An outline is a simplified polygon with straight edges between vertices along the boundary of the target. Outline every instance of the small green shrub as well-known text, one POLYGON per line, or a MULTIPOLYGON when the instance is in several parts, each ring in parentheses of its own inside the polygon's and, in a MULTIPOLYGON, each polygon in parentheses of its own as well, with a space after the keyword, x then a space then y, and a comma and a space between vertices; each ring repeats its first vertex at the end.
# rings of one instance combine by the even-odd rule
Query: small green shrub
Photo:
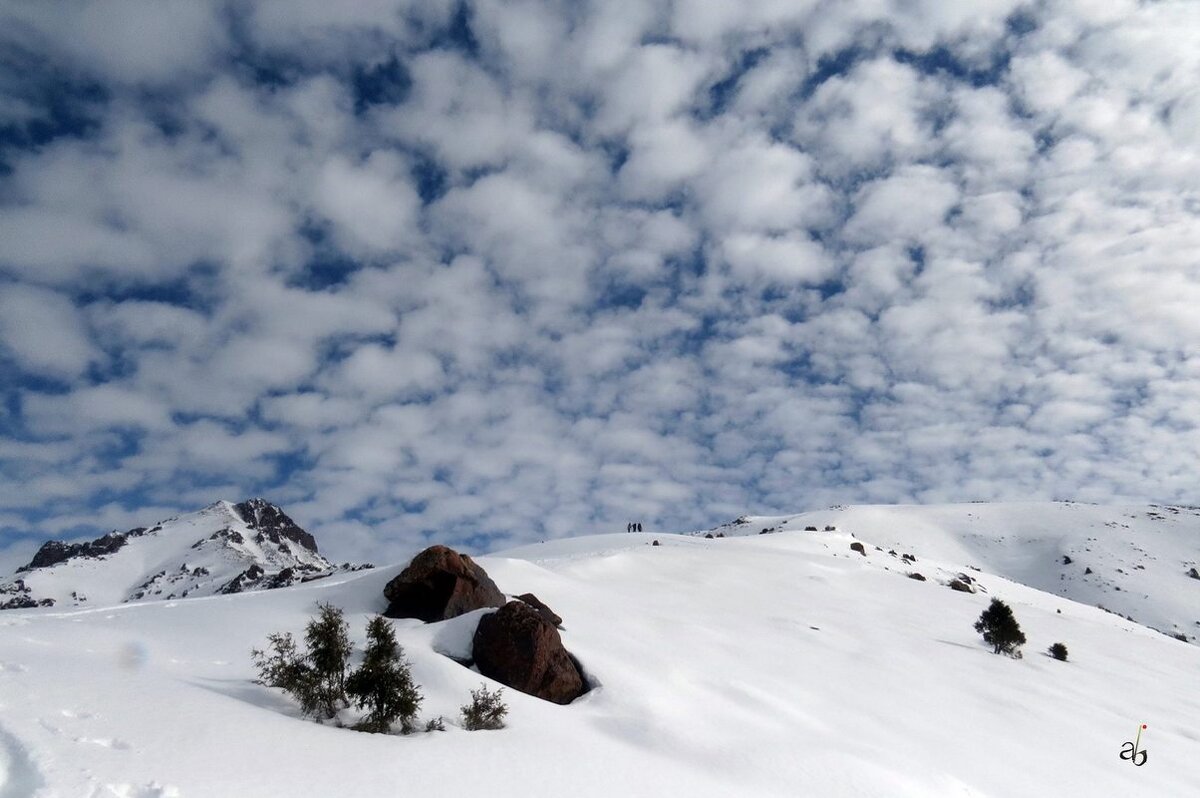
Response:
POLYGON ((463 727, 469 731, 482 730, 496 730, 504 727, 503 717, 507 714, 508 708, 501 700, 502 689, 488 691, 486 684, 482 684, 479 689, 471 691, 471 702, 461 708, 463 727))
POLYGON ((253 649, 251 653, 252 659, 259 673, 257 683, 270 687, 280 688, 290 693, 295 693, 309 676, 309 669, 302 654, 297 651, 295 641, 291 633, 268 635, 268 650, 253 649))

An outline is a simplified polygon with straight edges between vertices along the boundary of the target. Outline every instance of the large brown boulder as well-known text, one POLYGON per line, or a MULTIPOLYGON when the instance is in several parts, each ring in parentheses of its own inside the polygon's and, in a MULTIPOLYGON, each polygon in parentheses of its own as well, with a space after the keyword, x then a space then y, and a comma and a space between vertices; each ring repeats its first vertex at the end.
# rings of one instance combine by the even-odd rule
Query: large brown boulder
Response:
POLYGON ((531 593, 517 595, 515 598, 528 604, 538 611, 541 616, 556 627, 561 627, 563 622, 561 617, 556 614, 551 608, 531 593))
POLYGON ((383 593, 390 603, 383 615, 392 618, 418 618, 426 622, 434 622, 448 619, 482 608, 504 606, 505 597, 483 569, 469 557, 444 546, 435 545, 419 553, 400 574, 387 583, 383 593))
POLYGON ((473 640, 473 659, 481 674, 522 692, 559 704, 568 704, 588 690, 587 685, 576 663, 564 647, 557 629, 533 607, 523 601, 513 600, 496 612, 485 615, 480 619, 473 640))

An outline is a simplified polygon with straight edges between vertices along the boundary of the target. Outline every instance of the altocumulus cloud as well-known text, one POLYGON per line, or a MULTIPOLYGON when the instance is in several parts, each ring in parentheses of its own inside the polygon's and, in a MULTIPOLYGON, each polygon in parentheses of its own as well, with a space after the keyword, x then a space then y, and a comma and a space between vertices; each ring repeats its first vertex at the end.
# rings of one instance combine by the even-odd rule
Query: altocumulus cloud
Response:
POLYGON ((268 494, 316 531, 333 557, 391 560, 432 538, 478 548, 618 528, 630 518, 663 529, 699 528, 746 511, 787 511, 832 503, 1056 498, 1195 502, 1200 409, 1200 19, 1191 0, 1144 3, 1111 0, 619 2, 128 2, 2 5, 0 13, 0 541, 24 554, 41 537, 132 525, 227 497, 268 494))

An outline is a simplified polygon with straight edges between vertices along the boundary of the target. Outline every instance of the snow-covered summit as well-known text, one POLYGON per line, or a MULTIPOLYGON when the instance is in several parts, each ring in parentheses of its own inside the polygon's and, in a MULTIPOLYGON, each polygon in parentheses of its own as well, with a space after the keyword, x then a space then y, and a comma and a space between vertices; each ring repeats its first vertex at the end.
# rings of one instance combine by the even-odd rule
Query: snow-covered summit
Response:
POLYGON ((219 501, 198 511, 123 532, 114 531, 91 541, 76 543, 48 541, 26 565, 0 584, 0 609, 114 603, 211 595, 287 586, 356 567, 333 565, 319 553, 316 540, 277 506, 259 497, 240 502, 219 501))

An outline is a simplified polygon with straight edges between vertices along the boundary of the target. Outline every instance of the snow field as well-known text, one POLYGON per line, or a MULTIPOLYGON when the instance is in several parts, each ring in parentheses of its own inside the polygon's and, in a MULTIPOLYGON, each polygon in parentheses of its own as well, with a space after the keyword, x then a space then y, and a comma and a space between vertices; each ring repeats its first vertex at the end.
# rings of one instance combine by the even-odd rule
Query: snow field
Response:
MULTIPOLYGON (((989 592, 970 595, 951 591, 936 580, 968 565, 923 554, 913 568, 869 547, 867 558, 849 550, 850 534, 873 544, 866 523, 851 531, 844 515, 835 534, 794 532, 717 540, 672 535, 611 535, 552 542, 477 559, 506 593, 534 592, 564 618, 563 640, 599 686, 574 704, 563 708, 505 689, 510 727, 499 732, 368 735, 305 721, 280 693, 255 685, 248 651, 274 630, 300 633, 319 600, 344 608, 360 647, 365 620, 384 606, 382 587, 399 565, 274 591, 62 612, 46 610, 0 614, 0 748, 7 763, 0 794, 47 796, 167 795, 204 796, 454 795, 485 790, 491 795, 656 796, 871 796, 1186 795, 1200 776, 1200 698, 1196 690, 1200 650, 1110 614, 987 573, 970 571, 989 592), (993 655, 971 626, 993 595, 1010 603, 1029 640, 1021 661, 993 655), (1141 721, 1150 762, 1139 769, 1117 757, 1141 721), (1071 660, 1057 663, 1043 652, 1055 640, 1068 644, 1071 660), (908 570, 921 570, 931 581, 908 580, 908 570)), ((425 697, 421 719, 443 714, 451 724, 482 677, 437 652, 463 652, 479 613, 439 624, 394 622, 425 697)), ((936 524, 925 518, 928 547, 966 544, 935 541, 936 524)))

